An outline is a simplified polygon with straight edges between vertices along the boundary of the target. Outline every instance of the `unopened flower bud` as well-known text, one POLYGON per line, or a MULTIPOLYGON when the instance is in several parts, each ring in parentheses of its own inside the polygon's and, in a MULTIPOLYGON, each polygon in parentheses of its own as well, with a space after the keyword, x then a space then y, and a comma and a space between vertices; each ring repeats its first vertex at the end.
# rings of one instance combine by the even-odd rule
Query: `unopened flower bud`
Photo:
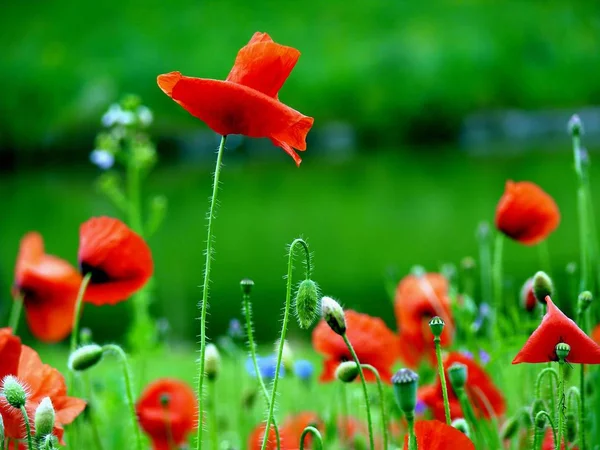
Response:
POLYGON ((357 364, 353 361, 344 361, 336 368, 335 375, 337 379, 345 383, 353 382, 357 378, 359 374, 359 368, 357 364))
POLYGON ((102 359, 103 353, 103 348, 96 344, 89 344, 81 347, 74 351, 70 356, 68 362, 68 367, 73 371, 83 371, 94 366, 102 359))
POLYGON ((399 407, 406 415, 410 416, 414 414, 414 410, 416 406, 417 401, 418 375, 410 369, 402 368, 391 378, 394 388, 394 392, 396 401, 399 407))
POLYGON ((534 420, 535 418, 539 412, 543 411, 547 411, 547 408, 545 402, 541 399, 537 399, 532 403, 531 410, 531 415, 534 420))
POLYGON ((217 377, 220 371, 221 362, 221 358, 218 350, 215 344, 210 343, 206 345, 205 354, 205 372, 207 377, 210 381, 214 381, 217 377))
POLYGON ((528 429, 533 425, 533 421, 530 409, 526 407, 522 408, 518 417, 520 421, 521 427, 525 428, 523 429, 528 429))
POLYGON ((451 426, 452 426, 460 431, 468 437, 470 437, 470 428, 467 421, 463 418, 459 418, 452 421, 451 426))
POLYGON ((546 426, 547 418, 545 412, 546 411, 539 411, 535 416, 535 420, 534 420, 536 428, 544 430, 546 426))
POLYGON ((501 436, 503 440, 509 440, 513 438, 519 430, 520 426, 520 422, 518 417, 510 417, 504 424, 501 430, 501 436))
POLYGON ((51 399, 48 397, 44 397, 40 403, 35 412, 35 427, 36 437, 41 437, 52 434, 55 422, 55 411, 51 399))
MULTIPOLYGON (((294 355, 292 349, 287 340, 284 340, 283 346, 282 357, 282 364, 285 371, 289 373, 293 373, 294 365, 294 355)), ((280 341, 278 340, 275 347, 275 352, 277 353, 280 341)))
POLYGON ((584 133, 583 132, 583 124, 580 118, 577 114, 573 114, 575 115, 572 115, 568 123, 568 129, 571 135, 574 136, 579 136, 584 133))
POLYGON ((435 338, 439 338, 441 335, 443 331, 445 324, 444 320, 440 317, 439 316, 435 316, 430 320, 429 325, 430 328, 435 338))
POLYGON ((554 289, 552 281, 546 273, 542 271, 538 271, 534 276, 533 281, 533 290, 536 300, 542 304, 546 304, 546 297, 548 296, 552 297, 554 289))
POLYGON ((313 281, 309 279, 305 279, 300 284, 297 291, 295 299, 295 310, 298 323, 300 328, 307 329, 312 325, 318 316, 319 312, 319 292, 317 284, 313 281))
POLYGON ((578 301, 578 307, 581 313, 585 312, 589 307, 591 304, 593 300, 593 296, 591 292, 589 291, 584 291, 579 294, 578 301))
POLYGON ((340 335, 344 335, 346 332, 346 322, 343 309, 338 302, 330 297, 323 297, 321 300, 321 305, 322 317, 334 332, 340 335))
POLYGON ((558 357, 559 361, 564 362, 570 352, 570 346, 566 343, 558 343, 555 348, 557 357, 558 357))
POLYGON ((17 378, 11 375, 7 375, 3 380, 2 393, 8 402, 12 407, 20 409, 21 407, 25 406, 27 399, 27 394, 23 386, 17 378))
POLYGON ((240 281, 240 286, 243 294, 246 295, 250 295, 252 291, 254 284, 253 280, 249 279, 244 279, 240 281))
POLYGON ((454 390, 463 389, 465 385, 467 380, 468 374, 467 366, 463 364, 459 363, 453 363, 447 370, 449 380, 454 390))
POLYGON ((57 449, 58 441, 55 435, 49 434, 44 437, 40 445, 40 450, 52 450, 57 449))
POLYGON ((577 422, 575 414, 570 412, 565 415, 566 420, 565 424, 566 428, 565 438, 568 443, 572 443, 576 440, 577 436, 577 422))
POLYGON ((531 312, 536 308, 537 304, 537 300, 534 294, 533 289, 533 278, 527 279, 522 288, 520 293, 521 303, 522 306, 526 311, 531 312))

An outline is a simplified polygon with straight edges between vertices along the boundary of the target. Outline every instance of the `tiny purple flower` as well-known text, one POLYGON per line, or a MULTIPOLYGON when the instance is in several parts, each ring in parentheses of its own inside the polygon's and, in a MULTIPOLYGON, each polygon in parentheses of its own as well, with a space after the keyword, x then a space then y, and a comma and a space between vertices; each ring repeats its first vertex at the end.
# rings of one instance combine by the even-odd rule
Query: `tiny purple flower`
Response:
POLYGON ((424 402, 419 399, 418 399, 416 404, 415 407, 415 414, 419 415, 423 415, 426 411, 427 410, 427 406, 424 402))
POLYGON ((489 354, 485 351, 484 350, 480 350, 479 353, 479 357, 482 364, 485 365, 490 362, 491 358, 489 354))

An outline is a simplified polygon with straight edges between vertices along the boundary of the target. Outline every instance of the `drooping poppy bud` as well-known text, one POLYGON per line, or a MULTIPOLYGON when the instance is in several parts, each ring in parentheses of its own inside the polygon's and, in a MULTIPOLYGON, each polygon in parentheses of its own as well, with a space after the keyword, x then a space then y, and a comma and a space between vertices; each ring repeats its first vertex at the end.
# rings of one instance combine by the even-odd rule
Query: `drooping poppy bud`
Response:
POLYGON ((577 435, 577 420, 575 414, 571 412, 566 414, 566 422, 565 420, 566 430, 565 437, 567 442, 572 443, 576 441, 577 435))
POLYGON ((205 372, 207 377, 210 381, 214 381, 217 377, 219 373, 221 365, 221 359, 217 346, 209 342, 206 347, 205 352, 205 372))
POLYGON ((587 310, 591 304, 593 300, 593 294, 589 291, 584 291, 579 294, 578 299, 578 312, 581 314, 587 310))
POLYGON ((467 380, 468 374, 467 366, 463 364, 459 363, 453 363, 447 370, 448 377, 451 384, 454 390, 463 389, 465 385, 467 380))
POLYGON ((459 418, 452 421, 451 426, 452 426, 460 431, 468 437, 470 437, 470 426, 469 426, 467 421, 463 418, 459 418))
POLYGON ((317 284, 313 281, 309 279, 305 279, 299 285, 294 302, 296 315, 300 328, 307 329, 312 325, 317 318, 319 313, 319 290, 317 284))
POLYGON ((537 300, 534 294, 533 289, 533 278, 527 279, 522 288, 520 293, 521 305, 526 311, 531 312, 535 309, 537 304, 537 300))
POLYGON ((520 426, 520 422, 518 417, 510 417, 504 424, 501 430, 500 434, 503 440, 509 440, 513 438, 519 430, 520 426))
POLYGON ((96 344, 88 344, 77 349, 69 356, 68 365, 69 369, 73 371, 84 371, 94 366, 102 359, 103 353, 103 348, 96 344))
POLYGON ((396 401, 400 409, 408 416, 413 416, 417 401, 418 376, 416 373, 409 369, 404 368, 399 370, 392 378, 392 382, 394 387, 394 392, 396 401))
POLYGON ((329 326, 336 334, 343 335, 346 333, 346 322, 343 309, 338 302, 330 297, 323 297, 321 300, 321 309, 323 318, 329 326))
POLYGON ((20 381, 16 377, 9 375, 4 378, 2 385, 2 394, 5 398, 8 403, 13 407, 19 409, 22 407, 24 407, 27 401, 27 395, 26 391, 20 381))
POLYGON ((355 381, 359 374, 359 368, 357 364, 353 361, 345 361, 340 364, 337 368, 335 372, 335 377, 339 380, 345 383, 349 383, 355 381))
POLYGON ((546 426, 546 424, 547 418, 545 414, 541 414, 539 413, 535 415, 535 424, 536 428, 543 430, 546 426))
POLYGON ((533 281, 533 291, 534 295, 538 302, 542 304, 546 304, 546 297, 548 296, 552 297, 554 289, 552 280, 550 278, 546 273, 542 271, 538 271, 534 276, 533 281))
POLYGON ((52 434, 55 422, 55 411, 51 399, 48 397, 44 397, 36 409, 34 422, 35 426, 36 437, 40 438, 52 434))

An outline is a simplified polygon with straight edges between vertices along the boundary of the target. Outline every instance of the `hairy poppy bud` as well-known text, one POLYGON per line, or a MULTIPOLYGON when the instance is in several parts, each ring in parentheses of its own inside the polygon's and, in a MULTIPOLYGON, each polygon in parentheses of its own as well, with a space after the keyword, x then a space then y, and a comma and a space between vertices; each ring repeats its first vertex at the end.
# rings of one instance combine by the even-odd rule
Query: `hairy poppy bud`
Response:
POLYGON ((533 422, 531 412, 529 408, 525 407, 521 409, 521 410, 518 417, 523 428, 528 429, 533 425, 533 422))
POLYGON ((566 430, 565 437, 567 442, 572 443, 576 440, 577 436, 577 422, 575 414, 571 412, 566 414, 566 430))
POLYGON ((207 377, 210 381, 214 381, 217 377, 219 373, 221 364, 221 357, 216 345, 210 343, 206 345, 205 354, 205 372, 207 377))
POLYGON ((441 335, 443 331, 445 324, 444 320, 438 316, 435 316, 430 320, 429 325, 431 331, 435 337, 435 338, 439 338, 441 335))
POLYGON ((40 450, 52 450, 57 449, 58 442, 57 438, 54 435, 50 434, 44 437, 40 445, 40 450))
POLYGON ((17 378, 11 375, 7 375, 3 380, 2 393, 6 399, 9 404, 13 407, 19 409, 25 405, 27 400, 27 394, 23 386, 17 378))
POLYGON ((55 411, 51 399, 48 397, 44 397, 40 403, 35 412, 35 427, 36 437, 41 437, 52 434, 55 422, 55 411))
POLYGON ((338 302, 330 297, 323 297, 321 300, 321 305, 322 317, 334 332, 340 335, 344 335, 346 332, 346 322, 343 309, 338 302))
POLYGON ((578 299, 578 307, 581 313, 585 312, 589 307, 591 304, 593 300, 593 296, 591 292, 589 291, 584 291, 579 294, 578 299))
POLYGON ((569 133, 573 136, 579 136, 584 133, 583 132, 583 124, 580 118, 577 114, 573 114, 575 115, 572 115, 568 123, 568 127, 569 133))
POLYGON ((533 291, 536 299, 542 304, 546 304, 546 297, 548 296, 552 297, 554 289, 552 281, 548 275, 544 271, 539 271, 534 275, 533 282, 533 291))
POLYGON ((83 346, 73 352, 70 356, 68 362, 69 369, 73 371, 83 371, 94 366, 102 359, 103 353, 103 348, 96 344, 89 344, 84 346, 83 346))
POLYGON ((545 412, 546 411, 541 411, 536 414, 535 419, 535 424, 536 428, 541 429, 543 430, 546 426, 547 418, 545 412))
POLYGON ((570 352, 570 346, 566 343, 558 343, 555 348, 557 357, 558 357, 559 361, 564 362, 570 352))
POLYGON ((535 418, 539 412, 543 411, 547 411, 547 408, 545 402, 541 399, 537 399, 532 403, 531 410, 531 415, 535 420, 535 418))
POLYGON ((359 374, 359 368, 357 364, 353 361, 344 361, 336 368, 335 375, 337 379, 345 383, 353 382, 357 378, 359 374))
POLYGON ((319 291, 316 283, 309 279, 305 279, 300 284, 297 291, 295 299, 295 310, 298 323, 300 328, 307 329, 310 327, 318 316, 319 296, 319 291))
POLYGON ((452 426, 460 431, 468 437, 470 437, 470 428, 467 422, 464 418, 459 418, 452 421, 451 426, 452 426))
POLYGON ((246 295, 250 295, 254 284, 253 280, 249 279, 244 279, 240 281, 240 286, 243 294, 246 295))
POLYGON ((519 430, 520 426, 520 422, 518 417, 510 417, 504 424, 501 430, 501 436, 503 440, 509 440, 513 438, 519 430))
POLYGON ((459 363, 453 363, 448 369, 447 371, 450 382, 455 391, 464 388, 467 380, 468 374, 467 366, 463 364, 459 363))
POLYGON ((413 415, 417 400, 418 376, 416 373, 409 369, 404 368, 399 370, 392 378, 391 380, 393 384, 395 397, 397 403, 400 408, 406 415, 411 416, 413 415))

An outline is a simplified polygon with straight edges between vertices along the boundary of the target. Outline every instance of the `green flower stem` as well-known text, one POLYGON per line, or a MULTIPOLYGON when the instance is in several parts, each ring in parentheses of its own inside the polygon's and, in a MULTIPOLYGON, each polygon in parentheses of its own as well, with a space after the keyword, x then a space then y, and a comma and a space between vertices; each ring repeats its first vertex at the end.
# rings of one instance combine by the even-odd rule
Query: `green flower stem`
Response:
MULTIPOLYGON (((83 300, 87 287, 91 279, 92 274, 90 273, 86 274, 82 280, 75 303, 75 309, 73 319, 73 323, 70 341, 70 354, 72 354, 76 349, 79 337, 79 325, 83 300)), ((67 386, 73 391, 74 375, 73 371, 69 371, 68 376, 68 382, 67 386)))
POLYGON ((494 254, 492 271, 493 281, 493 289, 494 291, 493 296, 494 314, 493 312, 494 321, 493 328, 494 326, 495 337, 494 341, 496 346, 498 346, 500 341, 499 330, 499 318, 504 308, 503 301, 503 292, 502 285, 503 281, 502 274, 502 269, 504 236, 499 232, 496 237, 494 248, 494 254))
POLYGON ((484 448, 480 445, 482 438, 477 419, 474 412, 470 401, 463 387, 458 389, 454 389, 457 396, 463 412, 467 421, 469 422, 472 427, 477 443, 476 448, 484 448))
POLYGON ((28 450, 35 450, 32 439, 31 432, 30 422, 25 406, 21 406, 20 410, 23 416, 24 421, 26 429, 26 433, 28 445, 28 450))
POLYGON ((543 270, 551 277, 551 272, 550 253, 546 239, 538 244, 539 255, 540 259, 540 265, 543 270))
POLYGON ((321 436, 320 432, 316 428, 312 426, 307 426, 304 430, 301 435, 300 440, 300 445, 299 450, 304 450, 304 444, 305 438, 308 434, 312 434, 314 437, 316 442, 318 442, 318 446, 317 450, 323 450, 322 436, 321 436))
POLYGON ((370 449, 373 450, 375 449, 374 442, 374 437, 372 420, 370 406, 370 402, 368 392, 367 385, 361 365, 357 355, 353 347, 346 334, 344 333, 342 337, 352 356, 359 369, 359 373, 362 385, 365 401, 367 416, 368 429, 369 435, 370 445, 370 449))
POLYGON ((216 383, 213 381, 209 383, 209 388, 211 396, 211 400, 209 404, 209 415, 211 423, 210 426, 211 432, 212 450, 218 450, 218 428, 217 409, 216 404, 217 406, 216 383))
POLYGON ((408 426, 409 435, 408 450, 418 450, 417 441, 416 439, 415 428, 414 413, 406 413, 405 415, 407 420, 408 426))
MULTIPOLYGON (((585 364, 580 364, 579 379, 579 407, 578 414, 579 418, 580 440, 580 450, 586 450, 586 436, 585 434, 586 424, 585 381, 585 364)), ((584 315, 582 311, 578 311, 577 318, 577 322, 582 329, 586 329, 583 324, 584 320, 584 315)))
POLYGON ((14 335, 16 335, 23 307, 23 297, 21 294, 17 294, 12 305, 9 320, 9 328, 11 328, 14 335))
POLYGON ((543 379, 547 374, 550 378, 549 379, 549 383, 551 395, 549 396, 550 402, 550 409, 552 414, 556 415, 557 413, 555 409, 554 398, 552 394, 554 391, 554 385, 558 386, 559 382, 559 378, 557 373, 555 369, 550 367, 546 367, 538 374, 535 385, 535 390, 536 398, 540 399, 542 398, 541 391, 541 387, 543 379))
POLYGON ((493 284, 491 276, 492 272, 492 261, 491 248, 489 236, 489 226, 485 223, 480 225, 478 234, 480 267, 481 291, 482 301, 492 305, 493 303, 493 284))
MULTIPOLYGON (((257 380, 265 401, 269 405, 269 394, 259 369, 256 352, 256 348, 253 335, 252 309, 250 299, 250 295, 245 294, 243 295, 244 307, 244 311, 246 319, 246 331, 249 350, 257 380)), ((273 417, 273 424, 276 436, 277 448, 280 448, 280 439, 278 426, 275 417, 273 417)))
POLYGON ((208 218, 204 276, 202 298, 200 305, 201 322, 200 343, 201 348, 200 352, 196 392, 198 399, 199 426, 197 427, 196 446, 196 450, 202 449, 202 436, 203 432, 202 419, 204 415, 204 390, 205 368, 206 328, 206 315, 208 304, 211 264, 213 257, 213 222, 217 205, 217 198, 220 176, 222 165, 222 159, 226 140, 226 136, 222 136, 218 151, 216 165, 213 180, 213 187, 208 218))
POLYGON ((295 246, 300 246, 304 249, 305 255, 305 261, 306 279, 309 279, 311 267, 310 260, 310 253, 308 246, 304 240, 298 238, 293 241, 289 247, 288 256, 288 263, 287 282, 285 306, 282 328, 279 341, 277 361, 275 371, 271 393, 271 396, 265 430, 266 430, 263 440, 261 450, 265 450, 267 444, 270 427, 273 422, 277 391, 278 381, 279 381, 282 359, 290 313, 292 288, 293 263, 295 246))
POLYGON ((96 411, 93 407, 89 409, 89 404, 94 404, 93 400, 94 396, 93 390, 90 381, 88 372, 83 372, 83 378, 88 400, 88 411, 89 419, 92 435, 94 442, 94 447, 98 450, 103 450, 102 440, 99 433, 98 425, 96 419, 96 411))
POLYGON ((558 422, 558 440, 555 442, 557 450, 560 450, 563 435, 564 421, 564 414, 566 407, 565 403, 564 384, 564 369, 565 361, 559 361, 559 385, 558 422))
POLYGON ((348 410, 349 412, 346 387, 346 383, 340 383, 341 401, 342 416, 343 418, 341 429, 341 437, 343 441, 348 438, 345 432, 347 428, 346 424, 348 419, 348 410))
POLYGON ((441 339, 438 337, 434 337, 434 341, 436 352, 436 356, 439 376, 441 383, 444 404, 445 416, 447 425, 451 425, 451 417, 447 386, 443 365, 441 353, 441 339))
POLYGON ((361 364, 361 368, 371 371, 375 377, 377 381, 378 390, 380 401, 380 406, 382 421, 382 433, 384 441, 383 449, 387 449, 388 447, 389 436, 388 429, 388 420, 385 408, 385 400, 383 388, 383 384, 379 373, 376 368, 371 365, 367 364, 361 364))
POLYGON ((141 450, 143 449, 141 433, 138 424, 133 393, 131 377, 131 372, 126 354, 118 345, 112 344, 107 344, 102 347, 104 352, 112 351, 117 354, 117 355, 121 361, 122 367, 128 406, 132 422, 133 430, 135 437, 136 446, 137 450, 141 450))
MULTIPOLYGON (((532 450, 539 450, 543 442, 545 435, 545 428, 539 428, 535 426, 534 442, 532 450)), ((549 423, 552 430, 554 443, 558 441, 557 440, 556 431, 554 422, 551 416, 548 412, 544 411, 539 411, 534 419, 534 425, 538 421, 538 418, 545 416, 549 423)))

